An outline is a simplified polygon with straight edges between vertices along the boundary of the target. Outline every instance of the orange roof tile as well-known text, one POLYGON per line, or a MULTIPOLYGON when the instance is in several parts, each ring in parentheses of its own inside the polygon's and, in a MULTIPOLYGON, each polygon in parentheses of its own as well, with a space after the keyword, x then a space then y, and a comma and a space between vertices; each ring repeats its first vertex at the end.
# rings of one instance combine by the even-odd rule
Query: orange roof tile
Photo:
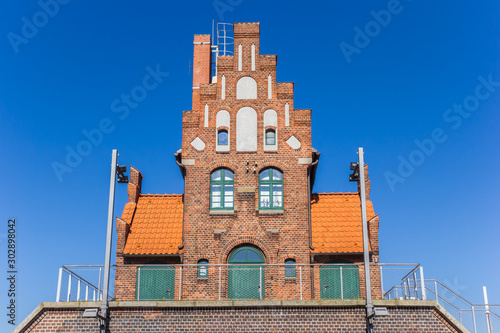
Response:
MULTIPOLYGON (((363 253, 362 222, 360 204, 360 198, 358 193, 321 193, 319 194, 313 194, 311 205, 311 228, 313 253, 363 253)), ((367 201, 367 218, 369 220, 375 216, 373 206, 371 201, 367 201)))
POLYGON ((122 219, 131 225, 123 254, 134 255, 150 255, 177 254, 182 252, 178 248, 182 243, 183 207, 183 196, 175 194, 171 195, 159 195, 141 194, 138 200, 137 204, 126 203, 122 217, 122 219))

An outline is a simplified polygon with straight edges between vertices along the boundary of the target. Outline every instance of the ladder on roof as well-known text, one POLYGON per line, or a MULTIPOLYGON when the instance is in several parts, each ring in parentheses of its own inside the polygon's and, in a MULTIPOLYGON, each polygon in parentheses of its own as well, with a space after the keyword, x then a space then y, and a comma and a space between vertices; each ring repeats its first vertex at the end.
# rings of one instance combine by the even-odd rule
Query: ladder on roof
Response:
POLYGON ((213 20, 212 29, 212 52, 215 54, 214 59, 212 62, 212 73, 214 73, 212 80, 212 82, 217 82, 213 79, 217 77, 217 59, 219 55, 225 56, 226 55, 234 55, 234 38, 233 23, 216 23, 216 34, 214 39, 214 22, 213 20))

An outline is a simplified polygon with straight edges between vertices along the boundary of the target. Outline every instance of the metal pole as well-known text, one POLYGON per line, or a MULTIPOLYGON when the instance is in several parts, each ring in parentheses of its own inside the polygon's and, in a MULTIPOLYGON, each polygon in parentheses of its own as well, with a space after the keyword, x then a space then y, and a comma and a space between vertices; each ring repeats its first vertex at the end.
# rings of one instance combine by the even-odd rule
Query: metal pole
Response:
POLYGON ((426 290, 425 287, 425 283, 423 267, 421 265, 420 268, 420 278, 421 288, 422 298, 423 300, 427 300, 426 290))
MULTIPOLYGON (((178 299, 181 300, 182 288, 182 266, 180 266, 179 273, 179 294, 178 299)), ((207 265, 207 269, 208 271, 208 267, 207 265)))
POLYGON ((99 270, 98 282, 97 291, 97 299, 98 301, 101 300, 100 295, 101 290, 102 274, 102 267, 100 267, 99 270))
MULTIPOLYGON (((117 158, 118 154, 116 149, 112 149, 112 154, 111 168, 110 183, 109 200, 108 209, 107 232, 106 240, 105 261, 104 273, 103 288, 103 292, 104 296, 102 302, 101 308, 102 314, 106 321, 108 320, 108 291, 109 287, 110 267, 111 256, 112 238, 113 219, 114 211, 115 190, 116 180, 116 174, 117 158)), ((101 325, 101 330, 103 330, 102 326, 107 326, 105 325, 101 325)))
POLYGON ((81 280, 78 280, 77 289, 77 301, 80 301, 81 284, 81 280))
POLYGON ((61 290, 62 278, 63 268, 60 268, 59 271, 58 281, 56 297, 56 302, 60 302, 60 294, 61 290))
POLYGON ((383 269, 381 265, 379 266, 380 274, 380 281, 381 291, 382 299, 384 295, 383 278, 383 271, 382 273, 383 269))
POLYGON ((369 255, 368 240, 368 232, 367 219, 366 204, 365 183, 364 160, 364 156, 363 147, 358 147, 359 169, 360 198, 361 202, 362 223, 363 237, 363 246, 364 258, 365 278, 366 302, 367 329, 367 332, 373 332, 373 327, 372 318, 374 314, 374 308, 372 303, 371 286, 369 255))
POLYGON ((300 300, 304 299, 303 298, 302 282, 302 266, 299 266, 299 271, 300 287, 300 300))
POLYGON ((138 269, 137 280, 138 278, 137 289, 137 300, 140 300, 140 293, 141 277, 141 266, 139 266, 138 269))
POLYGON ((221 300, 221 270, 222 266, 219 266, 219 300, 221 300))
POLYGON ((72 275, 70 274, 69 274, 68 281, 68 285, 67 298, 67 302, 71 301, 70 300, 71 286, 72 275))
POLYGON ((343 275, 342 266, 340 266, 340 281, 341 293, 341 297, 342 301, 344 299, 343 292, 343 275))
POLYGON ((437 303, 439 304, 438 293, 437 283, 438 282, 434 281, 435 288, 435 292, 436 302, 437 303))
POLYGON ((259 273, 260 277, 260 281, 259 288, 260 298, 262 301, 262 288, 263 290, 262 285, 262 266, 259 267, 260 275, 259 273))
POLYGON ((475 313, 474 306, 471 306, 472 313, 472 317, 473 323, 474 333, 476 333, 476 328, 475 313))
POLYGON ((491 317, 488 303, 488 299, 486 286, 483 286, 483 294, 485 306, 485 314, 487 323, 488 333, 493 333, 491 321, 491 317))
POLYGON ((414 295, 415 299, 418 299, 418 289, 417 282, 416 271, 414 271, 413 274, 414 291, 414 295))

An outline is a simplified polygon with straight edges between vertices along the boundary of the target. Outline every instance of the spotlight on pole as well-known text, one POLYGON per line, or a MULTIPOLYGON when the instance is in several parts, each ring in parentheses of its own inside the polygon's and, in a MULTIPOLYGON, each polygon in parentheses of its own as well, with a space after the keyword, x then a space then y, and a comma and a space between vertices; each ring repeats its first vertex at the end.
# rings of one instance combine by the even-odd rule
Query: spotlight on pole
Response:
POLYGON ((353 172, 353 173, 349 175, 349 181, 354 182, 356 182, 360 180, 359 171, 359 163, 355 162, 351 162, 350 166, 350 170, 354 171, 353 172))
POLYGON ((123 174, 126 172, 127 172, 127 167, 126 165, 120 166, 118 165, 116 169, 117 178, 117 182, 120 183, 128 183, 128 176, 123 174))

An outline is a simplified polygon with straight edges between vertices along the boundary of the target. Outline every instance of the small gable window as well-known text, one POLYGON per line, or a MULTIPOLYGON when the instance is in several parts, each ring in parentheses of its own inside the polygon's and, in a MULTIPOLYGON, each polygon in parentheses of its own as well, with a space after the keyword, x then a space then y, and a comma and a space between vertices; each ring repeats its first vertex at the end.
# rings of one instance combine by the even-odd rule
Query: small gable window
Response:
POLYGON ((220 145, 224 145, 224 146, 228 145, 228 131, 224 129, 222 129, 218 131, 218 140, 217 144, 220 145))
POLYGON ((230 170, 226 168, 222 168, 215 170, 211 173, 210 190, 210 209, 217 210, 232 210, 234 206, 234 173, 230 170))
POLYGON ((265 139, 266 145, 275 145, 276 143, 276 133, 274 129, 267 129, 265 133, 266 134, 266 138, 265 139))
POLYGON ((208 278, 208 265, 209 261, 206 259, 200 259, 198 262, 198 278, 208 278))
POLYGON ((295 259, 286 259, 285 262, 285 277, 296 277, 296 265, 295 267, 296 262, 295 259))
POLYGON ((279 170, 275 168, 271 167, 267 168, 260 172, 259 177, 259 209, 266 209, 283 210, 283 173, 279 170))

